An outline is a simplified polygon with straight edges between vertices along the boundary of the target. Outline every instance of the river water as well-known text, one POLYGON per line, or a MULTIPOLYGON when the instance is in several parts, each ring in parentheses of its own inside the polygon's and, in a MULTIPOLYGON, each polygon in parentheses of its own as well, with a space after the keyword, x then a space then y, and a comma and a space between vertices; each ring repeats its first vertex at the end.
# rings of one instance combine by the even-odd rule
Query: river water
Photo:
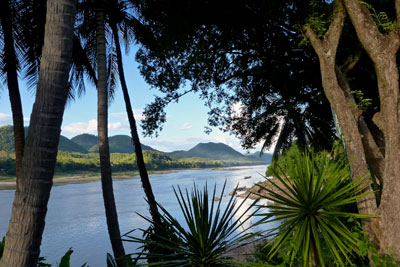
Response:
MULTIPOLYGON (((90 183, 53 186, 48 206, 48 210, 41 248, 41 255, 46 257, 47 261, 55 266, 65 252, 71 247, 74 251, 71 258, 71 266, 81 266, 84 262, 93 267, 106 266, 106 253, 112 253, 111 247, 108 236, 100 181, 90 183)), ((229 194, 237 185, 250 187, 256 182, 264 180, 261 174, 265 174, 266 166, 247 166, 243 167, 236 167, 214 170, 210 169, 192 170, 182 170, 165 174, 150 175, 150 179, 156 200, 181 221, 183 220, 178 204, 174 195, 172 186, 178 185, 182 188, 192 188, 194 182, 201 188, 207 183, 210 189, 217 183, 217 193, 221 190, 223 184, 226 179, 226 188, 223 199, 224 204, 229 200, 229 194), (251 179, 244 179, 245 176, 251 176, 251 179)), ((136 214, 148 215, 148 210, 139 178, 122 180, 114 181, 114 189, 121 231, 122 234, 134 229, 148 227, 147 222, 136 214)), ((15 190, 0 190, 0 238, 6 234, 10 217, 12 203, 15 190)), ((126 253, 133 253, 137 247, 135 243, 124 242, 126 253)), ((250 203, 249 199, 246 204, 250 203)))

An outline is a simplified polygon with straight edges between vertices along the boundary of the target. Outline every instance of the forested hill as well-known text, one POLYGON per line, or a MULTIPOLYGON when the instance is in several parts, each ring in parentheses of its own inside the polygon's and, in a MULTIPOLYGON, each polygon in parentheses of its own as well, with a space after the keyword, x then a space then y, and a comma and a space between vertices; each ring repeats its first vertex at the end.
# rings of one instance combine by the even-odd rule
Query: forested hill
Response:
MULTIPOLYGON (((131 137, 127 135, 117 135, 109 137, 109 141, 110 153, 134 153, 134 146, 131 137)), ((93 152, 98 153, 98 141, 97 136, 89 134, 81 134, 70 139, 74 142, 84 147, 88 152, 93 152)), ((149 146, 142 144, 142 150, 157 151, 149 146)))
POLYGON ((267 162, 269 165, 272 161, 272 154, 268 153, 262 153, 261 155, 259 150, 258 152, 250 153, 252 154, 247 154, 246 156, 255 160, 264 161, 262 162, 267 162))
MULTIPOLYGON (((260 159, 259 152, 254 153, 252 154, 244 155, 229 146, 222 143, 200 143, 187 151, 176 151, 164 154, 174 160, 184 159, 221 160, 235 162, 261 162, 269 164, 271 161, 271 155, 266 153, 260 159)), ((62 135, 60 137, 59 150, 65 152, 76 152, 84 154, 98 152, 97 136, 89 134, 81 134, 69 139, 62 135)), ((134 147, 130 137, 126 135, 118 135, 109 137, 109 145, 111 153, 134 153, 134 147)), ((10 153, 14 152, 14 143, 13 130, 12 126, 4 126, 0 128, 0 151, 2 150, 10 153)), ((149 146, 142 144, 142 149, 147 151, 160 152, 149 146)))
POLYGON ((187 151, 175 151, 167 154, 172 157, 176 159, 187 158, 203 158, 215 160, 224 160, 247 161, 251 160, 256 161, 270 163, 270 158, 266 157, 261 158, 256 156, 254 154, 244 155, 225 144, 221 143, 216 143, 210 142, 208 143, 199 143, 194 147, 187 151))
POLYGON ((81 134, 71 138, 71 141, 76 142, 74 143, 78 144, 83 147, 88 151, 94 146, 97 145, 98 141, 98 140, 97 136, 90 134, 81 134))
MULTIPOLYGON (((59 149, 60 151, 69 152, 77 152, 81 153, 98 152, 98 141, 97 136, 89 134, 82 134, 69 139, 62 135, 60 136, 59 149)), ((109 138, 110 153, 134 153, 134 147, 130 137, 126 135, 117 135, 109 138)), ((0 151, 2 150, 8 152, 14 152, 14 145, 13 126, 2 126, 0 129, 0 151)), ((142 145, 142 149, 147 150, 156 151, 156 150, 146 145, 142 145)), ((25 129, 25 134, 27 134, 27 126, 25 129)))
MULTIPOLYGON (((149 170, 158 170, 188 168, 202 168, 221 167, 245 165, 266 164, 270 164, 270 154, 264 154, 264 158, 260 158, 258 153, 245 155, 222 143, 199 143, 191 149, 187 151, 177 151, 168 153, 157 151, 148 146, 143 145, 144 155, 146 166, 149 170)), ((60 135, 59 152, 57 158, 56 172, 72 172, 76 173, 85 172, 97 172, 100 167, 97 142, 97 136, 88 134, 82 134, 70 139, 64 136, 60 135)), ((111 155, 111 162, 113 171, 133 171, 137 170, 133 145, 129 136, 125 135, 117 135, 109 138, 109 142, 111 155)), ((12 126, 0 127, 0 173, 15 175, 15 163, 13 131, 12 126)))

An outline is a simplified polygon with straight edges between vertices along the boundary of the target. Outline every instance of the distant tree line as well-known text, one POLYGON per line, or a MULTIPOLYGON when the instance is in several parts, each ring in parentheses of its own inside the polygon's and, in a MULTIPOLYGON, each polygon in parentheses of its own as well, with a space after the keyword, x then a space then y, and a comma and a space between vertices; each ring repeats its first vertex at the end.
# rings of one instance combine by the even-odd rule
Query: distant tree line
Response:
MULTIPOLYGON (((143 151, 144 160, 146 165, 149 170, 162 170, 175 169, 198 168, 226 167, 228 166, 249 165, 260 164, 261 162, 252 161, 218 160, 211 160, 203 158, 191 158, 175 159, 170 157, 164 153, 152 151, 143 151)), ((97 153, 89 153, 87 154, 75 152, 67 152, 59 151, 57 157, 56 172, 98 172, 100 168, 99 158, 97 153)), ((111 159, 112 170, 117 172, 124 171, 137 171, 136 158, 135 154, 121 153, 110 153, 111 159)), ((0 174, 15 175, 16 171, 15 166, 15 154, 4 151, 0 151, 0 174)))

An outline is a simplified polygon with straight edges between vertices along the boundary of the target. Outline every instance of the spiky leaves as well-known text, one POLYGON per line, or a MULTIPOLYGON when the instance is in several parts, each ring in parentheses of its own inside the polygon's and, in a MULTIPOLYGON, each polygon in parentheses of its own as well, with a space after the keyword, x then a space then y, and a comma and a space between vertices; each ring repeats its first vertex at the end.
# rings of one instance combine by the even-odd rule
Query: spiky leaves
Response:
MULTIPOLYGON (((255 211, 250 212, 254 206, 255 202, 246 207, 245 203, 247 198, 237 204, 236 198, 232 195, 225 206, 223 199, 226 182, 219 196, 219 200, 216 201, 216 185, 210 199, 206 185, 202 192, 195 184, 190 194, 187 190, 183 191, 178 187, 174 192, 184 219, 184 223, 179 222, 174 216, 161 205, 157 205, 163 213, 162 218, 163 222, 162 225, 158 225, 162 230, 163 236, 159 236, 153 232, 148 236, 151 238, 137 238, 129 235, 127 241, 139 242, 144 247, 155 247, 162 251, 167 252, 157 254, 145 251, 139 254, 139 256, 148 260, 152 265, 175 266, 226 266, 230 264, 230 260, 224 257, 225 253, 241 246, 243 242, 256 235, 255 233, 250 233, 246 224, 255 211)), ((154 227, 154 223, 150 218, 142 217, 145 219, 154 227)))
POLYGON ((351 180, 346 165, 333 161, 328 155, 324 158, 317 160, 313 154, 305 153, 296 157, 295 164, 291 165, 287 170, 275 169, 276 180, 269 180, 268 186, 258 185, 269 194, 259 196, 272 202, 261 207, 269 210, 261 215, 266 217, 261 222, 281 221, 281 225, 267 231, 267 235, 272 237, 268 244, 273 246, 268 255, 272 257, 282 251, 288 256, 291 265, 297 256, 302 256, 304 266, 318 265, 325 266, 322 249, 325 247, 340 266, 346 262, 351 263, 350 254, 355 253, 359 254, 359 245, 361 241, 348 229, 345 222, 351 218, 372 218, 372 215, 345 212, 344 208, 348 205, 356 202, 368 193, 363 193, 364 188, 363 183, 368 178, 363 177, 351 180))

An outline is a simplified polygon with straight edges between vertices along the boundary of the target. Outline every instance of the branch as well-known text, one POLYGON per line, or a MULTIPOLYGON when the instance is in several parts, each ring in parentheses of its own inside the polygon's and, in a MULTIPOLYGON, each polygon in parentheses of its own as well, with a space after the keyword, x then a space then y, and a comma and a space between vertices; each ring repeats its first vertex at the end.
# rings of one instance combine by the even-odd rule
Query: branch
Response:
POLYGON ((360 52, 356 54, 354 59, 352 61, 350 57, 350 55, 348 58, 345 63, 344 63, 339 67, 341 72, 346 76, 349 71, 352 70, 359 61, 362 53, 361 54, 361 50, 360 52))
POLYGON ((306 36, 310 41, 312 45, 318 54, 322 52, 326 53, 330 51, 332 57, 335 58, 336 52, 344 24, 345 19, 346 17, 346 13, 343 5, 341 0, 336 0, 334 3, 333 17, 330 25, 328 30, 325 34, 323 40, 320 40, 317 35, 309 24, 304 27, 306 36), (335 51, 332 54, 332 49, 335 51), (325 49, 329 49, 326 52, 325 49))
MULTIPOLYGON (((384 36, 379 30, 374 20, 366 6, 358 0, 343 0, 347 11, 349 15, 353 25, 357 33, 358 37, 369 55, 379 53, 379 47, 383 40, 384 36), (378 40, 373 42, 369 40, 378 40)), ((397 4, 398 0, 396 0, 397 4)))
POLYGON ((319 53, 322 47, 323 43, 318 37, 314 30, 312 29, 310 25, 305 25, 304 28, 306 37, 310 40, 312 46, 319 55, 319 53))
POLYGON ((400 29, 400 0, 395 0, 395 4, 396 16, 398 29, 400 29))
POLYGON ((342 0, 337 0, 334 2, 333 13, 333 17, 329 28, 327 32, 324 37, 324 41, 326 40, 330 45, 337 48, 338 46, 339 40, 342 33, 342 30, 344 26, 344 22, 346 17, 346 13, 342 0))

